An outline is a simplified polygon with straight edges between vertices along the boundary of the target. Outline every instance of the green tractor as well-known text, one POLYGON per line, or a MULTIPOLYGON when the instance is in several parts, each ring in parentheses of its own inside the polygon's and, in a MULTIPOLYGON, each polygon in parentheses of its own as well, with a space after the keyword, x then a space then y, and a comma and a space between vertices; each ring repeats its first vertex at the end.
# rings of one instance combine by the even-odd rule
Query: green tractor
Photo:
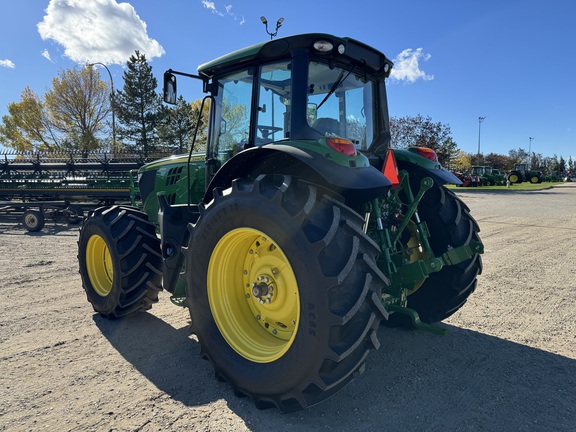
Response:
POLYGON ((106 318, 118 318, 150 309, 162 289, 169 293, 174 304, 190 309, 191 331, 198 336, 202 356, 212 364, 218 377, 230 383, 236 394, 249 396, 259 408, 272 407, 288 412, 310 407, 337 393, 363 371, 368 352, 379 347, 378 328, 382 322, 392 326, 408 324, 442 334, 443 329, 433 325, 459 311, 475 289, 482 269, 480 231, 467 206, 443 185, 461 182, 439 164, 435 153, 427 148, 391 150, 385 81, 390 74, 393 63, 376 49, 355 40, 323 34, 307 34, 275 39, 237 51, 200 66, 196 75, 168 70, 164 76, 164 98, 167 103, 176 102, 176 75, 199 79, 210 103, 209 133, 206 152, 165 158, 142 166, 137 173, 141 202, 138 207, 108 206, 91 211, 80 230, 78 255, 83 287, 95 311, 106 318))
POLYGON ((532 170, 528 168, 528 164, 516 164, 514 170, 512 170, 508 176, 508 180, 513 184, 525 182, 529 182, 533 184, 538 184, 542 182, 542 173, 539 171, 532 170))
POLYGON ((493 168, 489 166, 472 166, 472 178, 478 179, 479 186, 498 186, 505 185, 506 181, 504 175, 500 174, 499 170, 493 168))

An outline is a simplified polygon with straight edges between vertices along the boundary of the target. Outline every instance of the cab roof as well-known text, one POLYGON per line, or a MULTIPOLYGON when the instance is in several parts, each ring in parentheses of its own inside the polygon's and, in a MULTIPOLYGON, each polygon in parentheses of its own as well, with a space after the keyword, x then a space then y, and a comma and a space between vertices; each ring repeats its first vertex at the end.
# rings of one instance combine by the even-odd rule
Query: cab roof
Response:
POLYGON ((245 66, 255 65, 271 61, 289 58, 291 50, 298 49, 306 49, 317 57, 323 57, 330 60, 364 66, 371 73, 388 75, 393 64, 386 56, 379 51, 363 43, 349 37, 337 37, 332 35, 319 33, 311 33, 280 38, 253 45, 230 53, 199 66, 198 73, 209 78, 235 70, 245 66), (330 52, 320 52, 313 49, 314 43, 319 41, 328 41, 334 46, 330 52), (339 47, 343 47, 343 52, 339 51, 339 47))

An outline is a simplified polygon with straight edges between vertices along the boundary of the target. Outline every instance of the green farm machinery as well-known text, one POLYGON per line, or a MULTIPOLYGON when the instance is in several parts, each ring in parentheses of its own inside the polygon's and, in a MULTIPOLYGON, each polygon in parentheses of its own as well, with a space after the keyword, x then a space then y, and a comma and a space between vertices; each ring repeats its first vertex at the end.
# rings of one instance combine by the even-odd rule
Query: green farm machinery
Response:
POLYGON ((159 157, 145 158, 131 154, 123 154, 112 157, 106 153, 100 154, 79 155, 72 153, 46 152, 24 153, 9 152, 4 154, 0 164, 0 220, 20 222, 29 231, 33 232, 42 230, 47 219, 75 224, 81 222, 85 210, 103 205, 110 205, 115 203, 134 204, 139 195, 132 175, 145 163, 159 157))
POLYGON ((471 177, 476 180, 477 186, 501 186, 506 184, 506 179, 504 175, 500 174, 500 171, 489 166, 472 166, 471 177))
POLYGON ((140 196, 136 206, 106 205, 91 211, 83 222, 78 243, 78 255, 83 287, 94 310, 106 318, 119 318, 150 309, 164 289, 174 304, 189 309, 192 332, 198 337, 202 356, 214 366, 217 377, 230 383, 236 394, 249 396, 259 408, 276 407, 284 413, 310 407, 336 394, 364 370, 368 352, 379 347, 379 324, 407 325, 441 334, 445 330, 436 324, 459 310, 475 289, 482 269, 480 231, 467 206, 444 184, 461 182, 439 164, 435 153, 427 148, 391 149, 385 81, 394 65, 383 53, 354 39, 322 34, 305 34, 271 40, 229 54, 200 66, 196 75, 170 70, 164 74, 164 100, 175 103, 177 75, 199 80, 210 104, 209 132, 206 152, 164 158, 142 166, 137 173, 140 196))
POLYGON ((509 183, 516 184, 524 182, 529 182, 533 184, 537 184, 542 182, 543 178, 542 173, 539 171, 529 169, 528 164, 516 164, 514 170, 512 170, 508 176, 509 183))

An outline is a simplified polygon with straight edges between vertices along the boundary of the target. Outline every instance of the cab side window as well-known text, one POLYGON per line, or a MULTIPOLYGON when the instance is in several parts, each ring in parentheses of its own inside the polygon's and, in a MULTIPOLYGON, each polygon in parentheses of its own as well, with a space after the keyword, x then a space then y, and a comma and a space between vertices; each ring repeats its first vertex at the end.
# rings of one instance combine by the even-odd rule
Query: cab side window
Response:
POLYGON ((258 121, 256 129, 256 146, 289 138, 290 112, 291 70, 289 62, 281 62, 263 66, 260 71, 259 87, 258 114, 258 121))
POLYGON ((253 77, 248 71, 242 71, 219 80, 219 92, 216 101, 216 123, 214 140, 216 145, 213 148, 217 154, 213 154, 212 157, 225 161, 242 149, 249 139, 250 125, 250 111, 252 95, 253 77))

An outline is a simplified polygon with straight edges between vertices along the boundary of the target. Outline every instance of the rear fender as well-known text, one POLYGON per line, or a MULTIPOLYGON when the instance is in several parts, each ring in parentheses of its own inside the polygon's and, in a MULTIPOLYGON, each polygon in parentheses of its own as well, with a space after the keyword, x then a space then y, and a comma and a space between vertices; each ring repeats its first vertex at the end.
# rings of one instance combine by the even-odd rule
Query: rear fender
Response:
POLYGON ((399 169, 407 171, 409 173, 416 171, 422 174, 430 176, 436 183, 441 185, 448 184, 462 185, 462 181, 454 174, 445 168, 439 163, 431 160, 407 150, 394 149, 394 154, 399 169))
POLYGON ((225 163, 211 180, 204 197, 204 202, 209 202, 213 197, 213 189, 218 188, 226 188, 230 186, 233 180, 238 178, 255 177, 261 174, 284 174, 304 179, 325 188, 333 191, 344 198, 346 204, 354 208, 358 205, 380 196, 386 195, 391 186, 391 182, 377 169, 371 166, 361 167, 347 167, 334 163, 318 154, 287 145, 275 145, 271 146, 255 147, 239 153, 225 163))

